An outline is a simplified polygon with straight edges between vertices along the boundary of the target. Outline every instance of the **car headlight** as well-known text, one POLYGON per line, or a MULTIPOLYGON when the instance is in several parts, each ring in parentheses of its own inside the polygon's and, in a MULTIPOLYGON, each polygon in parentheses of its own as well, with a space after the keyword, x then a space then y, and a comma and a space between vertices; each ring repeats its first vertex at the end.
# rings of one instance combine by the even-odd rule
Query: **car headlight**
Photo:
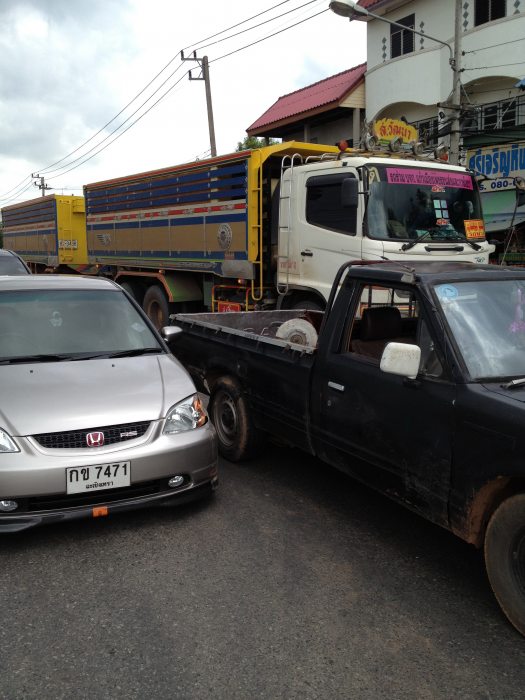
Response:
POLYGON ((208 418, 201 400, 199 396, 195 394, 174 405, 169 410, 166 417, 163 432, 165 434, 171 434, 195 429, 202 426, 207 422, 208 418))
POLYGON ((0 453, 6 453, 19 452, 20 450, 10 436, 4 430, 0 428, 0 453))

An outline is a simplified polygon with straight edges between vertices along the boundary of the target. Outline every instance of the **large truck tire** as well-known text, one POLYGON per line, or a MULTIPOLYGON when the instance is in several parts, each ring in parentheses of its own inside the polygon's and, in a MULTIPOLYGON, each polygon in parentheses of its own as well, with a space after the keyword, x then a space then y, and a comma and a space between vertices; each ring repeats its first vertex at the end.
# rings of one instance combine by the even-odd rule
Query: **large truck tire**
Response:
POLYGON ((158 285, 152 285, 147 290, 144 296, 142 307, 145 312, 157 329, 167 326, 169 322, 169 308, 168 301, 164 292, 158 285))
POLYGON ((506 500, 496 509, 489 522, 486 532, 484 546, 485 563, 490 584, 497 600, 508 619, 521 634, 525 636, 525 494, 519 494, 511 497, 506 500))
POLYGON ((253 456, 264 440, 262 434, 254 425, 250 416, 247 402, 239 382, 234 378, 227 375, 217 380, 212 389, 209 406, 209 413, 217 433, 219 450, 220 454, 228 460, 234 462, 246 460, 253 456))

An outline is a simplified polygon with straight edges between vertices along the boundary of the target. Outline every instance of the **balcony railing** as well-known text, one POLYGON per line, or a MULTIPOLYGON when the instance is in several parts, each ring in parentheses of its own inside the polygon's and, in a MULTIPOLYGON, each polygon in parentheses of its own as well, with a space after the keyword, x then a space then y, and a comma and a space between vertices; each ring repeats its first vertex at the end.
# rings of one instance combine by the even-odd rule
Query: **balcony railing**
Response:
MULTIPOLYGON (((479 105, 463 105, 460 120, 461 135, 465 137, 470 135, 503 130, 525 125, 525 94, 521 94, 512 98, 479 105)), ((442 137, 451 133, 451 118, 439 123, 437 117, 416 121, 411 123, 418 131, 420 138, 428 145, 436 145, 442 137)))

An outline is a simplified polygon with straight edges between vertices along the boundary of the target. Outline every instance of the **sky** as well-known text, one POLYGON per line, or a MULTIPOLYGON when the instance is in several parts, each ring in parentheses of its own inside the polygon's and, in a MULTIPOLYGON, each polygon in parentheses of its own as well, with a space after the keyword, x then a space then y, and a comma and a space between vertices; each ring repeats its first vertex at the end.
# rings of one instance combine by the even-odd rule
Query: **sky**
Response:
POLYGON ((48 194, 82 194, 82 185, 209 157, 210 144, 204 82, 187 78, 190 68, 194 77, 201 75, 198 62, 179 60, 182 48, 186 55, 208 56, 217 154, 232 153, 246 134, 246 128, 283 95, 366 61, 366 24, 347 21, 328 10, 328 0, 228 0, 224 2, 204 0, 0 0, 0 207, 41 196, 30 175, 43 174, 48 194))

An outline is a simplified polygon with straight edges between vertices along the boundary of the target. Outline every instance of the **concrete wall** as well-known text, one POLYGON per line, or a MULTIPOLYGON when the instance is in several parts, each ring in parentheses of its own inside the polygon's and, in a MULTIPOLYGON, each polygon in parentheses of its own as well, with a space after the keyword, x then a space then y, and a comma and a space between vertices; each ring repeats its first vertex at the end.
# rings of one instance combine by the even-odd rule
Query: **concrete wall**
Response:
MULTIPOLYGON (((436 104, 449 98, 452 88, 453 72, 449 64, 449 49, 429 39, 415 35, 415 52, 390 60, 390 26, 381 20, 373 19, 367 23, 368 70, 366 80, 367 119, 371 120, 390 106, 402 102, 421 104, 421 114, 409 118, 418 119, 428 116, 430 106, 436 111, 436 104)), ((484 87, 478 82, 498 78, 519 79, 525 76, 525 42, 519 40, 525 38, 525 0, 507 0, 507 17, 474 27, 474 0, 465 0, 462 4, 462 50, 467 53, 462 58, 461 82, 470 85, 470 95, 480 91, 484 96, 483 102, 488 102, 484 87)), ((413 0, 385 14, 385 18, 395 21, 415 13, 415 29, 452 44, 454 40, 454 14, 455 0, 413 0)), ((495 92, 494 100, 505 99, 508 95, 495 92)), ((480 103, 476 97, 473 102, 480 103)))

